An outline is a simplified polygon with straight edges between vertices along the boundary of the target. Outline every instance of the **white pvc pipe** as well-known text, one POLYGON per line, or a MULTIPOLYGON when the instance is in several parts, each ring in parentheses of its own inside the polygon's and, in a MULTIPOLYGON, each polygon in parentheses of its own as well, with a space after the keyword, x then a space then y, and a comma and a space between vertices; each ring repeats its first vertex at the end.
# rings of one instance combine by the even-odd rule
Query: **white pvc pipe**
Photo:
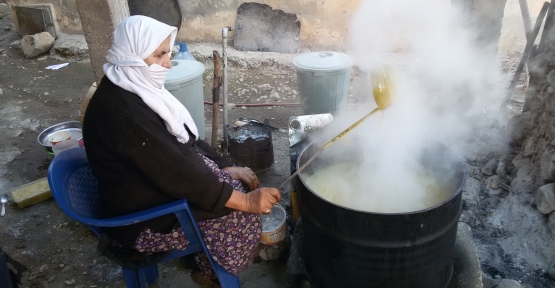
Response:
POLYGON ((223 52, 222 50, 223 64, 223 139, 223 146, 222 144, 223 155, 227 158, 229 153, 228 126, 228 114, 227 81, 227 32, 231 30, 231 26, 227 26, 222 29, 223 52))

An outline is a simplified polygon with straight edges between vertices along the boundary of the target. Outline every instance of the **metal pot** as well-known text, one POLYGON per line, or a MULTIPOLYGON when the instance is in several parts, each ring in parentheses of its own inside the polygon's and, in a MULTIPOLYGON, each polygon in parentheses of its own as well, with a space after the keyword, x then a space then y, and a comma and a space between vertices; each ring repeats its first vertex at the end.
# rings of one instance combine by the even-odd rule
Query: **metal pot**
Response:
MULTIPOLYGON (((314 287, 344 287, 445 288, 449 283, 452 275, 454 247, 458 221, 461 211, 461 192, 467 176, 465 165, 444 146, 438 144, 430 146, 422 155, 423 163, 442 182, 440 186, 452 192, 452 196, 447 200, 435 206, 417 212, 388 214, 360 211, 339 206, 324 199, 307 187, 301 174, 300 178, 300 206, 304 233, 301 250, 304 267, 309 280, 314 287)), ((321 147, 313 143, 302 151, 297 162, 297 169, 321 147)))

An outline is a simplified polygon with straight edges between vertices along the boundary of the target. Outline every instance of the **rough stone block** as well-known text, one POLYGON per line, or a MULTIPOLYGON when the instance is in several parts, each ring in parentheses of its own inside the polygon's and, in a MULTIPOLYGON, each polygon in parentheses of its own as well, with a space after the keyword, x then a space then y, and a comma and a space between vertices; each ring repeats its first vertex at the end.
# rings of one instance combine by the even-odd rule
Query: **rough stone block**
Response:
POLYGON ((495 172, 497 173, 495 174, 501 178, 502 178, 506 177, 508 174, 507 164, 505 160, 503 159, 502 158, 499 162, 495 172))
POLYGON ((485 191, 491 196, 497 196, 501 195, 504 191, 500 186, 499 182, 501 181, 500 177, 496 175, 490 177, 485 180, 486 186, 485 191))
POLYGON ((89 58, 89 51, 85 36, 81 35, 69 34, 65 34, 61 33, 56 40, 50 51, 50 55, 58 56, 64 58, 80 58, 82 59, 89 58))
POLYGON ((493 278, 486 274, 482 273, 482 279, 483 287, 486 288, 497 288, 499 283, 501 280, 493 278))
POLYGON ((287 229, 283 240, 277 244, 271 245, 267 245, 260 243, 257 248, 258 252, 257 255, 261 260, 268 261, 277 260, 281 258, 285 258, 289 251, 291 244, 290 235, 287 229))
POLYGON ((463 188, 462 198, 463 202, 467 205, 477 205, 478 201, 479 194, 481 190, 481 185, 480 181, 474 178, 470 177, 469 177, 466 182, 464 187, 463 188))
POLYGON ((555 236, 555 213, 551 213, 548 218, 548 227, 553 235, 555 236))
POLYGON ((16 188, 11 192, 12 198, 19 208, 23 208, 27 206, 32 205, 44 201, 52 196, 48 182, 47 178, 44 178, 37 180, 21 186, 16 188))
POLYGON ((456 237, 453 266, 453 276, 448 288, 483 288, 482 279, 482 275, 480 263, 478 256, 476 247, 474 243, 470 226, 465 223, 459 222, 456 237))
POLYGON ((286 13, 281 10, 274 10, 269 6, 265 4, 253 3, 243 3, 238 9, 236 28, 234 36, 234 47, 240 50, 289 53, 297 53, 299 48, 300 22, 297 18, 296 14, 286 13))
POLYGON ((24 53, 25 58, 32 58, 43 54, 49 51, 54 44, 55 40, 50 33, 46 32, 42 32, 34 35, 27 35, 22 38, 22 49, 24 53))
POLYGON ((528 134, 529 130, 526 129, 528 124, 531 117, 531 112, 524 112, 511 118, 507 123, 506 130, 510 143, 515 146, 520 147, 523 145, 525 139, 528 134))
POLYGON ((548 214, 555 210, 555 183, 552 183, 539 187, 535 195, 535 199, 538 210, 544 214, 548 214))
POLYGON ((21 40, 15 40, 17 41, 13 41, 10 45, 11 48, 17 50, 21 50, 22 48, 21 40))
POLYGON ((494 158, 490 160, 481 168, 482 173, 487 174, 485 175, 491 176, 495 174, 498 164, 498 159, 494 158))
POLYGON ((497 287, 500 288, 521 288, 522 286, 521 284, 514 280, 510 279, 502 279, 497 287))
POLYGON ((550 183, 555 182, 555 150, 547 150, 542 153, 540 162, 541 172, 541 177, 545 184, 546 183, 550 183))
POLYGON ((547 76, 546 77, 546 81, 550 84, 555 84, 555 70, 551 70, 547 76))
POLYGON ((536 189, 535 186, 534 178, 531 171, 530 165, 524 165, 518 170, 517 175, 511 182, 511 187, 512 191, 518 198, 521 204, 525 205, 529 205, 533 203, 533 198, 530 194, 536 189))

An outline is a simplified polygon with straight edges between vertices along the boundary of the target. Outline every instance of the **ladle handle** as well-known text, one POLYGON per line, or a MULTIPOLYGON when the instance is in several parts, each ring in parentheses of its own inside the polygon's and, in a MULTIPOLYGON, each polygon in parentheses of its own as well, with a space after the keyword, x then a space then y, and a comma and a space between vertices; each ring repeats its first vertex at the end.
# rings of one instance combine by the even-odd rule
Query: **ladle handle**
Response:
POLYGON ((331 140, 329 141, 321 148, 297 170, 281 184, 278 188, 278 190, 280 190, 290 181, 296 176, 318 156, 321 152, 329 147, 334 142, 348 133, 356 127, 361 123, 381 109, 380 108, 376 108, 355 123, 346 129, 338 135, 331 140))

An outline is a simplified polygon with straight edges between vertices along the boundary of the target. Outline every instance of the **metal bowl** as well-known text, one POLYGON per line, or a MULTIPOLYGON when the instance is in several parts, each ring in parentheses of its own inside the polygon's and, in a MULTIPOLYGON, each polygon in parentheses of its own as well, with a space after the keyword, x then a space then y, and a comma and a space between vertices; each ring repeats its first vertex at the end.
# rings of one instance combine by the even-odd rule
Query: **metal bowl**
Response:
POLYGON ((52 146, 49 140, 49 136, 54 133, 60 131, 69 131, 71 134, 71 139, 77 140, 82 138, 82 123, 78 121, 67 121, 69 122, 64 122, 53 125, 47 128, 40 133, 37 138, 38 143, 43 146, 48 147, 52 146))

